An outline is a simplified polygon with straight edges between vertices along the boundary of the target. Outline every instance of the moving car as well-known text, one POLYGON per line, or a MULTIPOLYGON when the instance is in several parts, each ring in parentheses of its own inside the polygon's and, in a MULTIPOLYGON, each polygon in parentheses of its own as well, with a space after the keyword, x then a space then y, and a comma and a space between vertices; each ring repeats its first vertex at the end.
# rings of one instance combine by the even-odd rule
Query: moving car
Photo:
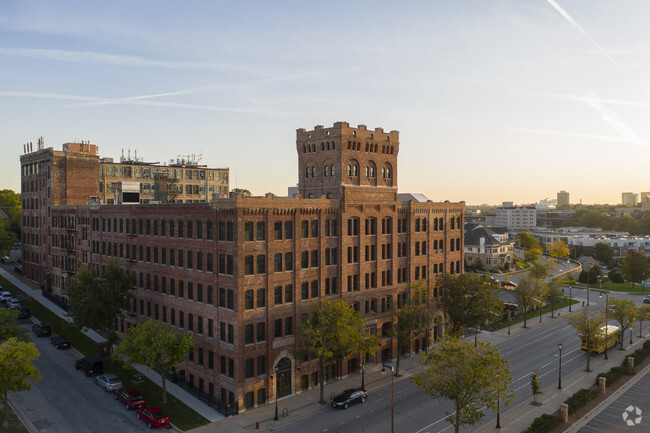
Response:
POLYGON ((67 338, 63 336, 58 335, 56 336, 52 336, 50 339, 50 343, 53 344, 56 349, 70 348, 70 342, 67 338))
POLYGON ((124 404, 127 410, 136 409, 142 408, 147 406, 147 401, 137 389, 129 388, 121 388, 115 392, 115 399, 119 401, 124 404))
POLYGON ((122 383, 120 379, 116 375, 112 374, 101 374, 95 378, 95 383, 102 387, 106 391, 115 391, 122 388, 122 383))
POLYGON ((32 329, 32 330, 37 336, 41 337, 46 336, 50 336, 51 334, 51 329, 49 325, 47 323, 41 322, 42 323, 37 323, 33 324, 32 329))
POLYGON ((332 407, 336 408, 340 408, 347 409, 350 405, 358 403, 364 403, 368 396, 367 392, 360 388, 352 388, 344 391, 333 399, 332 403, 332 407))
POLYGON ((79 370, 83 370, 85 372, 86 376, 90 376, 92 374, 101 374, 104 372, 102 360, 97 357, 90 356, 79 359, 75 363, 75 368, 79 370))
POLYGON ((138 409, 136 416, 143 421, 148 424, 149 428, 165 426, 169 424, 169 419, 167 415, 158 407, 143 407, 138 409))

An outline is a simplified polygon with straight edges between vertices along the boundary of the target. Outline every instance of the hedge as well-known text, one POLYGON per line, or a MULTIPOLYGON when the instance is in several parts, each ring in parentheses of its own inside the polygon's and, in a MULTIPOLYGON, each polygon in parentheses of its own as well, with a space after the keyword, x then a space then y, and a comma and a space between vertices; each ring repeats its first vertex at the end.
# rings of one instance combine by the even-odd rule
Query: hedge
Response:
POLYGON ((569 415, 573 415, 577 410, 579 408, 585 405, 589 401, 593 399, 598 395, 597 391, 582 388, 566 400, 564 403, 569 405, 568 406, 569 415))
POLYGON ((562 423, 562 419, 556 416, 548 414, 543 414, 535 419, 527 430, 522 431, 522 433, 547 433, 552 431, 556 427, 562 423))
POLYGON ((600 377, 605 377, 607 386, 610 386, 621 378, 626 374, 626 368, 622 366, 616 366, 611 368, 609 372, 603 373, 599 373, 596 377, 595 382, 598 386, 600 377))

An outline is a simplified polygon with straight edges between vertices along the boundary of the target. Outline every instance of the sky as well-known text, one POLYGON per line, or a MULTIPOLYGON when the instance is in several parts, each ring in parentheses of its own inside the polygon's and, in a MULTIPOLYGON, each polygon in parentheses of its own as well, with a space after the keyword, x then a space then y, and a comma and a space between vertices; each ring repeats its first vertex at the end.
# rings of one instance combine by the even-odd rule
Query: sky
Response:
POLYGON ((87 139, 99 147, 100 156, 118 159, 124 150, 149 162, 163 162, 189 155, 201 156, 202 165, 231 168, 231 187, 247 188, 257 196, 270 192, 281 195, 298 182, 296 129, 344 122, 401 131, 397 173, 400 192, 424 193, 431 201, 464 201, 468 204, 532 203, 568 190, 572 203, 620 204, 622 191, 650 191, 647 166, 650 159, 650 25, 650 1, 561 0, 293 1, 180 1, 172 0, 53 1, 3 0, 0 4, 0 189, 20 190, 20 161, 24 143, 45 139, 45 146, 60 150, 62 143, 87 139))

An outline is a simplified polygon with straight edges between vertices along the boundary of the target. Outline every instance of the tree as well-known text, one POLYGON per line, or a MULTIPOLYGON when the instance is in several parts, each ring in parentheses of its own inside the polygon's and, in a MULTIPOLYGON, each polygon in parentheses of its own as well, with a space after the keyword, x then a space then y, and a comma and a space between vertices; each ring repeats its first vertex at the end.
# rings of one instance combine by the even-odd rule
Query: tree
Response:
POLYGON ((435 399, 447 399, 453 401, 455 408, 455 413, 447 413, 446 421, 455 427, 457 433, 462 425, 475 425, 484 415, 481 409, 484 405, 496 412, 501 401, 507 405, 514 398, 514 394, 507 388, 512 379, 509 362, 501 357, 499 350, 488 343, 481 342, 475 347, 455 337, 448 337, 421 358, 420 362, 426 370, 415 375, 411 379, 418 388, 435 399))
POLYGON ((620 270, 625 280, 632 282, 632 286, 633 288, 635 283, 640 283, 647 278, 648 278, 649 270, 647 259, 644 254, 633 250, 629 250, 621 261, 620 270))
POLYGON ((447 314, 451 323, 451 334, 459 337, 463 335, 465 327, 478 326, 484 326, 492 320, 495 312, 500 315, 502 311, 502 303, 498 303, 498 293, 495 283, 476 273, 467 273, 463 274, 444 274, 438 278, 436 282, 439 294, 439 300, 443 309, 447 314))
POLYGON ((10 223, 6 220, 0 218, 0 255, 4 256, 7 255, 12 248, 14 243, 18 241, 18 238, 14 232, 10 228, 10 223))
POLYGON ((13 337, 22 341, 26 341, 30 340, 29 334, 28 330, 17 325, 16 321, 20 311, 6 308, 0 308, 0 341, 6 340, 13 337))
MULTIPOLYGON (((410 343, 417 336, 427 331, 431 315, 430 306, 431 305, 428 301, 428 291, 419 281, 408 288, 402 303, 393 304, 391 308, 392 326, 390 330, 390 336, 395 337, 397 341, 398 348, 410 343)), ((395 376, 399 376, 400 357, 397 356, 395 368, 395 376)))
POLYGON ((117 346, 115 352, 116 358, 129 365, 146 365, 148 369, 153 367, 161 371, 163 405, 167 403, 165 372, 172 367, 184 361, 187 354, 194 346, 194 341, 191 334, 175 332, 171 326, 149 319, 145 323, 128 329, 126 336, 117 346))
POLYGON ((542 250, 538 239, 528 232, 520 232, 515 235, 516 240, 524 251, 524 259, 526 262, 533 263, 537 260, 542 253, 542 250))
POLYGON ((640 327, 639 338, 642 338, 642 333, 643 321, 646 320, 650 320, 650 305, 643 305, 637 308, 637 319, 638 319, 640 323, 640 327))
POLYGON ((252 194, 249 190, 241 188, 234 188, 230 191, 229 196, 231 198, 233 197, 235 193, 239 193, 243 198, 248 198, 252 196, 252 194))
POLYGON ((523 279, 513 292, 524 316, 524 323, 523 327, 527 328, 527 311, 540 304, 541 300, 545 298, 546 294, 546 285, 540 279, 528 277, 523 279))
POLYGON ((132 296, 130 292, 133 280, 132 274, 122 270, 115 261, 109 261, 105 267, 104 278, 99 278, 94 271, 86 268, 81 269, 67 287, 67 292, 70 303, 70 312, 74 325, 78 328, 91 328, 104 335, 109 344, 109 350, 112 350, 113 344, 117 341, 116 322, 124 316, 124 312, 130 308, 130 300, 132 296))
POLYGON ((609 267, 613 261, 613 250, 610 246, 603 242, 599 242, 594 245, 592 256, 603 264, 609 267))
POLYGON ((539 378, 538 372, 533 372, 531 376, 531 386, 533 398, 533 403, 534 405, 538 405, 537 398, 537 396, 543 394, 543 392, 541 389, 541 382, 539 378))
POLYGON ((0 344, 0 392, 3 397, 4 409, 4 418, 3 425, 6 429, 8 420, 7 415, 7 409, 8 405, 7 396, 8 391, 19 392, 30 390, 33 383, 40 379, 39 370, 31 363, 41 355, 33 342, 24 342, 12 337, 0 344))
POLYGON ((583 312, 571 314, 568 319, 568 323, 576 329, 581 336, 581 338, 585 340, 587 349, 587 357, 586 370, 587 372, 591 371, 590 366, 590 360, 592 348, 602 342, 604 336, 601 329, 605 322, 605 317, 601 312, 595 313, 585 309, 583 312))
POLYGON ((546 245, 550 257, 549 262, 549 267, 554 267, 554 260, 561 258, 565 258, 569 256, 570 250, 567 244, 558 238, 551 243, 546 245))
POLYGON ((637 313, 636 306, 634 301, 623 299, 613 298, 609 300, 607 308, 609 308, 608 314, 617 321, 621 328, 620 345, 621 343, 620 349, 623 350, 624 342, 624 335, 626 330, 632 327, 636 323, 637 313))
POLYGON ((551 283, 546 294, 546 298, 551 307, 552 311, 552 317, 554 317, 554 312, 555 306, 559 305, 564 299, 564 294, 562 290, 558 287, 555 284, 551 283))
POLYGON ((21 198, 20 194, 8 189, 0 190, 0 209, 6 212, 10 216, 5 227, 10 231, 14 233, 16 239, 21 239, 21 229, 22 225, 21 216, 21 198))
POLYGON ((365 319, 363 315, 352 308, 347 302, 339 298, 334 301, 322 300, 316 305, 310 317, 301 323, 298 334, 299 348, 299 353, 303 356, 307 355, 316 358, 318 362, 320 387, 320 403, 325 405, 324 390, 325 367, 333 361, 340 360, 348 356, 359 354, 362 350, 366 353, 376 350, 377 344, 376 336, 370 336, 366 330, 365 319))

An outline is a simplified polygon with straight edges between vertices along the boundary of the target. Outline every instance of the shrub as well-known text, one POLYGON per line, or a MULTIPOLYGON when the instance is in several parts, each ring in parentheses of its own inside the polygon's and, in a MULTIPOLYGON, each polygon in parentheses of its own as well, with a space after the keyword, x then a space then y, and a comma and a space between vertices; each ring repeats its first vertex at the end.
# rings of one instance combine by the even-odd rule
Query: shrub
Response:
POLYGON ((582 388, 566 400, 564 403, 568 404, 569 408, 569 415, 573 415, 577 410, 579 408, 585 405, 589 401, 597 396, 597 393, 598 392, 582 388))
POLYGON ((619 271, 615 270, 610 270, 608 274, 609 280, 614 283, 624 283, 624 279, 622 275, 619 271))
POLYGON ((547 433, 552 431, 557 426, 562 423, 562 419, 556 416, 548 414, 543 414, 535 419, 529 427, 521 433, 547 433))
POLYGON ((605 377, 607 386, 611 385, 617 381, 625 375, 625 367, 621 366, 619 367, 612 367, 609 372, 605 373, 598 373, 595 381, 597 385, 600 377, 605 377))

